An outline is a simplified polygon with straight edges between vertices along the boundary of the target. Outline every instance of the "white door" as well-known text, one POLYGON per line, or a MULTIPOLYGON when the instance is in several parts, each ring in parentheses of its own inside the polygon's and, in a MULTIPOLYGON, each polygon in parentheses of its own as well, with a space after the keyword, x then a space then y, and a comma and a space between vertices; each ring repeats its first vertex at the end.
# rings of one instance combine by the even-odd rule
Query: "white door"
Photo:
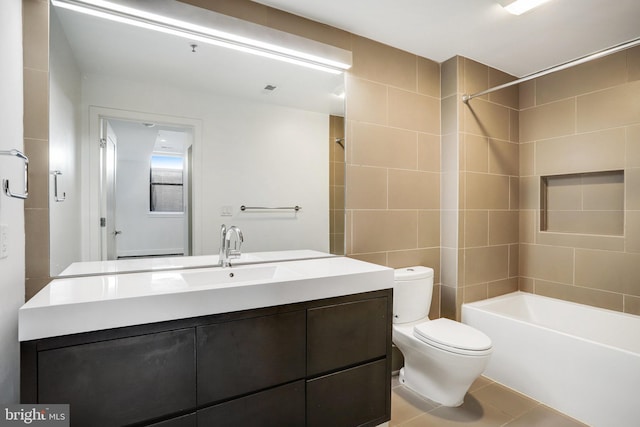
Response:
POLYGON ((113 260, 117 259, 117 240, 118 236, 121 232, 116 229, 116 196, 117 150, 117 138, 113 130, 106 119, 101 119, 101 183, 102 217, 101 221, 102 233, 102 260, 113 260))

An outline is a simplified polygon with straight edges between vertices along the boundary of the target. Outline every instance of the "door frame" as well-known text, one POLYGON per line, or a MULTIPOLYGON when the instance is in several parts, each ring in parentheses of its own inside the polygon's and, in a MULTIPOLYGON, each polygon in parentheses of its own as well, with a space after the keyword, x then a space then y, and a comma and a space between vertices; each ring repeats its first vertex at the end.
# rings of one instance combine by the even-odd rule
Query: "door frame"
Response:
POLYGON ((102 261, 102 227, 100 227, 100 219, 103 215, 102 208, 103 204, 100 184, 101 180, 101 155, 100 138, 101 128, 100 123, 101 119, 110 119, 157 123, 164 125, 180 127, 191 127, 193 131, 193 139, 192 144, 193 160, 191 164, 192 182, 191 188, 192 202, 188 218, 192 228, 192 255, 202 255, 202 215, 200 207, 202 193, 201 183, 202 157, 201 151, 202 131, 202 120, 196 119, 94 106, 89 106, 88 135, 88 140, 83 146, 83 164, 88 166, 83 172, 83 181, 89 184, 83 186, 83 204, 82 208, 84 221, 83 222, 83 253, 88 253, 90 257, 84 261, 102 261))

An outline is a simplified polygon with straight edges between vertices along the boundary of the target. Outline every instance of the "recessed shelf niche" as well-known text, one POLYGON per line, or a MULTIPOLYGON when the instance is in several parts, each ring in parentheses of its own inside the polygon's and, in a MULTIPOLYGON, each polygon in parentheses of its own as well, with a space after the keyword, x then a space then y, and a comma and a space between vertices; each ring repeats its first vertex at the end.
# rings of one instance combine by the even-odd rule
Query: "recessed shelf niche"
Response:
POLYGON ((624 170, 619 170, 546 176, 541 176, 540 201, 540 230, 550 232, 619 236, 624 235, 624 170))

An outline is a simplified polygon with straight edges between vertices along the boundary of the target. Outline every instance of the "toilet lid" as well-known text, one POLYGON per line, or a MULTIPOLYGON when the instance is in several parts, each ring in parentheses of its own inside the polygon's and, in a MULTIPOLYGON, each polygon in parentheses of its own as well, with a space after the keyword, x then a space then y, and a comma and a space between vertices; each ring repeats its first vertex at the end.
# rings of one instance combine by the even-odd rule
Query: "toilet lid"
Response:
POLYGON ((444 318, 434 320, 421 323, 414 327, 414 336, 424 342, 449 351, 467 354, 471 352, 484 352, 491 349, 492 343, 489 337, 480 331, 467 325, 444 318))

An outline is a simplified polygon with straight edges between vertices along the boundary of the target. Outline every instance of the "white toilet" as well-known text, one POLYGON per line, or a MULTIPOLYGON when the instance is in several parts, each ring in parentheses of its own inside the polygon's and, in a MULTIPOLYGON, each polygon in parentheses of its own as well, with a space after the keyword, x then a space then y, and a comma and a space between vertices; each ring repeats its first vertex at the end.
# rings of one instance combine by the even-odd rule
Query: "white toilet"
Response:
POLYGON ((428 399, 446 406, 458 406, 462 404, 464 397, 470 386, 486 368, 492 351, 492 341, 484 333, 469 326, 446 318, 431 320, 427 317, 430 309, 433 287, 433 268, 419 266, 395 270, 395 277, 393 303, 393 342, 400 350, 404 357, 404 366, 400 371, 399 379, 402 384, 428 399))

